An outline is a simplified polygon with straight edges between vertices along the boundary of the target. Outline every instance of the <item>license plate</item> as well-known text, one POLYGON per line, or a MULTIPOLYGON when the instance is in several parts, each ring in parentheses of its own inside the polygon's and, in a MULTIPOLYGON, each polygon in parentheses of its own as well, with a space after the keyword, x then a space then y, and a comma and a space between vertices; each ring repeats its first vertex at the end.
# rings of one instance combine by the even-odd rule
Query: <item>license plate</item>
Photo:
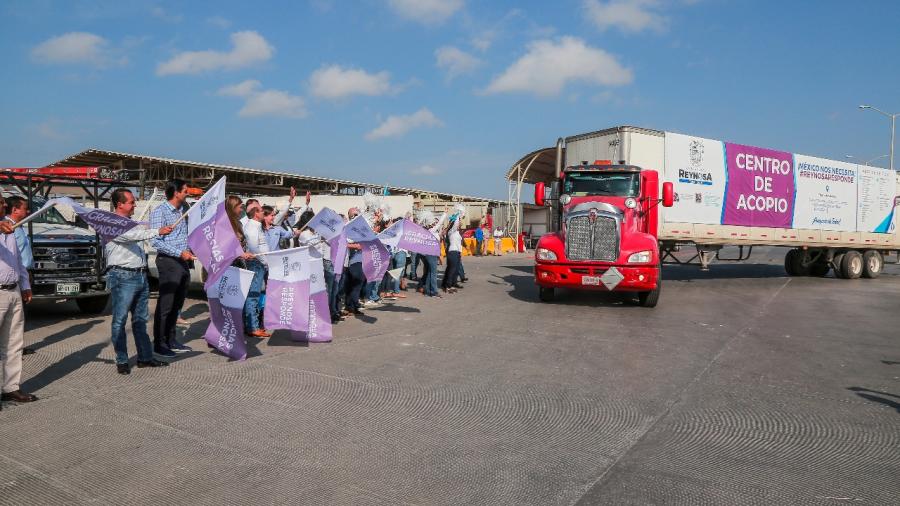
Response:
POLYGON ((59 295, 74 295, 80 293, 80 283, 57 283, 56 288, 56 293, 59 295))
POLYGON ((594 276, 583 276, 582 279, 582 285, 599 285, 600 283, 600 277, 594 276))

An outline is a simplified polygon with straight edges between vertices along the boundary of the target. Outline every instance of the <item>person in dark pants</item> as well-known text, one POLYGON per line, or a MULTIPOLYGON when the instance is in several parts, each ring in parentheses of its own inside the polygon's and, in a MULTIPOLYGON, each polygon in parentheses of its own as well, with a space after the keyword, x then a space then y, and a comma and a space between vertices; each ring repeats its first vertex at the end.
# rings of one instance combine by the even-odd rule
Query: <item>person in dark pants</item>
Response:
MULTIPOLYGON (((348 266, 344 269, 343 274, 345 278, 345 312, 348 314, 360 314, 360 297, 362 290, 366 283, 366 279, 362 267, 362 249, 360 245, 355 243, 351 243, 347 245, 348 253, 348 266)), ((358 214, 358 209, 352 207, 348 212, 348 219, 352 221, 358 214)))
POLYGON ((159 292, 154 319, 154 354, 171 359, 177 353, 190 352, 191 348, 177 341, 176 336, 177 319, 186 298, 192 263, 195 257, 188 248, 187 225, 186 220, 178 221, 186 210, 187 186, 183 180, 173 179, 166 184, 165 193, 167 200, 151 212, 150 218, 151 228, 173 227, 171 234, 153 239, 152 245, 158 252, 156 259, 159 279, 159 292))

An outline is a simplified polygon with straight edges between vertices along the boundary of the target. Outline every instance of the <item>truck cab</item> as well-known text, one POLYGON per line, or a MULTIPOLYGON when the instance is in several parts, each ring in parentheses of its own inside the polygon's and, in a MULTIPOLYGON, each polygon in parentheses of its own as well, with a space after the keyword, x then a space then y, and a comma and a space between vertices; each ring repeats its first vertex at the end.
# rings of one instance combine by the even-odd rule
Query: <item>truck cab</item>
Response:
POLYGON ((659 204, 671 207, 674 195, 671 183, 663 183, 661 198, 658 172, 631 165, 613 164, 606 160, 598 160, 593 163, 569 166, 559 172, 559 184, 552 185, 560 195, 545 198, 546 188, 542 182, 535 185, 535 203, 542 206, 553 200, 558 229, 541 237, 536 248, 534 273, 541 301, 551 301, 554 297, 556 288, 629 292, 635 293, 641 306, 654 307, 658 300, 661 283, 658 240, 659 204))

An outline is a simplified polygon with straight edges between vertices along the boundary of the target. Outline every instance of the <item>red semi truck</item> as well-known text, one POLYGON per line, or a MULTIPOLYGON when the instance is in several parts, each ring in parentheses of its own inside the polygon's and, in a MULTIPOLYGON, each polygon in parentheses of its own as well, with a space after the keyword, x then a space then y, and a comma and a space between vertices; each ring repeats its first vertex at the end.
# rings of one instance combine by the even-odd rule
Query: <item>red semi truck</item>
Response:
MULTIPOLYGON (((642 306, 652 307, 657 304, 661 288, 660 261, 657 233, 659 218, 659 205, 672 206, 674 196, 672 183, 663 183, 661 199, 658 172, 631 165, 616 165, 607 160, 598 160, 593 163, 566 167, 561 174, 558 208, 562 215, 559 231, 541 236, 536 249, 535 277, 541 301, 552 301, 556 288, 594 289, 634 292, 642 306)), ((545 184, 540 182, 535 185, 536 205, 545 206, 545 184)))
POLYGON ((884 266, 884 256, 900 252, 897 206, 900 202, 900 173, 881 168, 688 135, 629 126, 621 126, 559 139, 555 148, 536 151, 542 156, 555 152, 556 163, 544 162, 533 179, 537 205, 551 204, 551 231, 537 243, 534 274, 541 301, 552 300, 556 288, 594 289, 636 293, 641 306, 654 307, 660 295, 660 266, 663 260, 684 264, 697 260, 703 270, 714 260, 747 260, 754 245, 787 247, 784 266, 790 276, 824 276, 831 272, 839 279, 878 278, 884 266), (684 247, 696 248, 696 255, 685 263, 672 254, 684 247), (719 258, 719 251, 728 245, 740 248, 735 258, 719 258), (552 199, 545 198, 548 185, 552 199))

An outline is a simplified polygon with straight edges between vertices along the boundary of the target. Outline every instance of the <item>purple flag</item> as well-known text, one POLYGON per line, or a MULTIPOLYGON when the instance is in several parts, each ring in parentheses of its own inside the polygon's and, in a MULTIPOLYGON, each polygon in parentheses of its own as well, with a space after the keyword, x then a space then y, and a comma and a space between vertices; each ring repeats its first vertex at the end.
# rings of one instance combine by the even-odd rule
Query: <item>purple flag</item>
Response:
POLYGON ((226 179, 224 175, 188 212, 188 244, 190 249, 198 258, 208 274, 205 287, 213 285, 236 258, 242 254, 243 250, 235 234, 225 210, 225 189, 226 179))
POLYGON ((363 216, 361 214, 345 225, 344 232, 346 236, 350 241, 357 242, 364 242, 376 240, 377 236, 363 216))
POLYGON ((379 240, 375 240, 358 243, 362 246, 362 268, 367 281, 381 281, 390 264, 390 254, 388 250, 379 240))
POLYGON ((330 342, 332 338, 331 316, 329 307, 322 259, 312 257, 309 262, 310 271, 309 284, 309 305, 308 328, 306 339, 310 342, 330 342))
POLYGON ((72 207, 75 213, 97 232, 100 237, 103 244, 105 244, 137 226, 139 223, 128 218, 106 211, 84 207, 67 197, 63 197, 49 200, 44 207, 55 205, 61 203, 72 207))
POLYGON ((207 294, 210 316, 210 323, 204 335, 204 339, 212 346, 228 356, 236 360, 244 360, 247 355, 243 321, 243 308, 254 273, 250 271, 229 266, 219 278, 218 282, 207 287, 207 294))
POLYGON ((331 259, 333 266, 335 277, 341 277, 347 252, 347 245, 346 230, 344 230, 328 242, 330 246, 331 254, 331 259))
POLYGON ((326 207, 321 210, 307 223, 306 227, 314 231, 327 241, 330 241, 341 233, 344 227, 344 222, 340 215, 326 207))
POLYGON ((299 247, 267 254, 266 258, 269 268, 269 275, 264 316, 265 327, 269 329, 286 329, 295 332, 306 332, 309 325, 310 269, 309 261, 310 256, 308 247, 299 247))
POLYGON ((440 253, 440 242, 432 233, 408 219, 404 219, 399 221, 377 236, 383 244, 399 249, 403 249, 420 254, 438 256, 440 253))

